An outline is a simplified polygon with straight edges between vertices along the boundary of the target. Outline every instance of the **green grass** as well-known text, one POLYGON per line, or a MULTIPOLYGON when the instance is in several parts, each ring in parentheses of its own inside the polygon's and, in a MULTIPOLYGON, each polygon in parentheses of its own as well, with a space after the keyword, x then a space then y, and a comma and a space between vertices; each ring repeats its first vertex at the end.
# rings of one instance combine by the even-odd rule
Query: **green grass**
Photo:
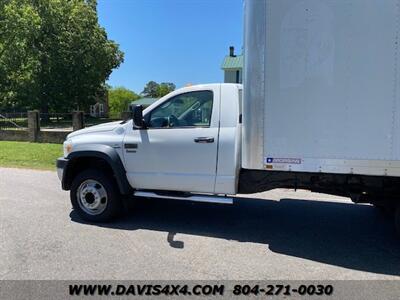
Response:
POLYGON ((48 170, 55 170, 55 162, 57 158, 63 156, 62 145, 58 144, 31 143, 27 142, 14 142, 0 141, 0 167, 11 167, 35 169, 48 170))

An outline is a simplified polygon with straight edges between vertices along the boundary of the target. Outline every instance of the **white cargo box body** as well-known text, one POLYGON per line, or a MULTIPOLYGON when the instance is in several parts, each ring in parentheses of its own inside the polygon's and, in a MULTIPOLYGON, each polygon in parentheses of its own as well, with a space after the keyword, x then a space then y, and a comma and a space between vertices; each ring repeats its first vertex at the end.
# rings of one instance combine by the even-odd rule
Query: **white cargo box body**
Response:
POLYGON ((399 68, 400 2, 396 0, 245 0, 245 59, 243 113, 243 168, 285 171, 316 172, 350 174, 400 176, 400 103, 399 68))

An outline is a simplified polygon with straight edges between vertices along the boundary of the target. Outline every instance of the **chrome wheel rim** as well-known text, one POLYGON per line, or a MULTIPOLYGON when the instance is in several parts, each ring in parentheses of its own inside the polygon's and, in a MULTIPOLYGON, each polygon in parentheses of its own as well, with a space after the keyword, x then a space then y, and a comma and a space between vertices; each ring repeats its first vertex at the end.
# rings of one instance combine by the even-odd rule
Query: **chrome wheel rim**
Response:
POLYGON ((102 213, 107 208, 108 198, 106 190, 102 184, 95 180, 90 179, 83 182, 79 187, 77 191, 77 195, 78 203, 81 209, 86 213, 90 215, 98 215, 102 213))

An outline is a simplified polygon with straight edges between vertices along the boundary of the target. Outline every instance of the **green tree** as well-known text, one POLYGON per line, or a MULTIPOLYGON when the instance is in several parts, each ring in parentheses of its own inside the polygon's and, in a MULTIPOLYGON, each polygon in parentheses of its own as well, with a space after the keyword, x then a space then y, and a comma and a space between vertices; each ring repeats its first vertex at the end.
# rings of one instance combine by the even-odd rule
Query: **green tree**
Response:
POLYGON ((104 93, 104 83, 111 73, 113 69, 118 67, 123 61, 123 54, 116 43, 108 39, 105 31, 98 23, 95 0, 2 0, 0 6, 0 105, 4 107, 17 106, 28 108, 38 108, 45 112, 50 110, 55 111, 68 111, 74 109, 87 109, 95 100, 97 95, 104 93))
POLYGON ((141 94, 146 97, 148 97, 157 98, 158 96, 159 85, 157 82, 153 81, 149 81, 144 88, 144 89, 141 94))
POLYGON ((176 86, 172 83, 164 83, 158 84, 157 82, 153 81, 149 81, 144 88, 143 92, 142 90, 142 94, 146 97, 159 98, 175 90, 176 86))
POLYGON ((108 90, 109 103, 110 115, 113 117, 119 117, 121 113, 121 112, 128 111, 129 106, 131 102, 136 100, 140 98, 139 97, 138 95, 132 91, 123 87, 115 87, 117 88, 112 88, 108 90))
POLYGON ((36 75, 40 68, 39 55, 34 45, 39 37, 41 28, 41 19, 33 5, 28 4, 21 0, 0 1, 0 107, 17 107, 21 105, 20 100, 27 99, 36 83, 36 75))
POLYGON ((86 0, 87 4, 94 10, 97 11, 97 0, 86 0))
POLYGON ((162 97, 175 90, 176 87, 175 84, 171 83, 162 83, 158 85, 157 97, 161 98, 162 97))

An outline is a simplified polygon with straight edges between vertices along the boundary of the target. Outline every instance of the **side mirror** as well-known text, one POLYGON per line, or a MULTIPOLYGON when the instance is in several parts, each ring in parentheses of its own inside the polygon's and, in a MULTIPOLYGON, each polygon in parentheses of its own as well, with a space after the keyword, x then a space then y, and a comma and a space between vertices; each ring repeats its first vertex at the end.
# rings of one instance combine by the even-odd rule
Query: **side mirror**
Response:
POLYGON ((137 129, 141 129, 145 128, 145 123, 143 117, 143 106, 141 105, 135 105, 133 109, 133 127, 137 129))

